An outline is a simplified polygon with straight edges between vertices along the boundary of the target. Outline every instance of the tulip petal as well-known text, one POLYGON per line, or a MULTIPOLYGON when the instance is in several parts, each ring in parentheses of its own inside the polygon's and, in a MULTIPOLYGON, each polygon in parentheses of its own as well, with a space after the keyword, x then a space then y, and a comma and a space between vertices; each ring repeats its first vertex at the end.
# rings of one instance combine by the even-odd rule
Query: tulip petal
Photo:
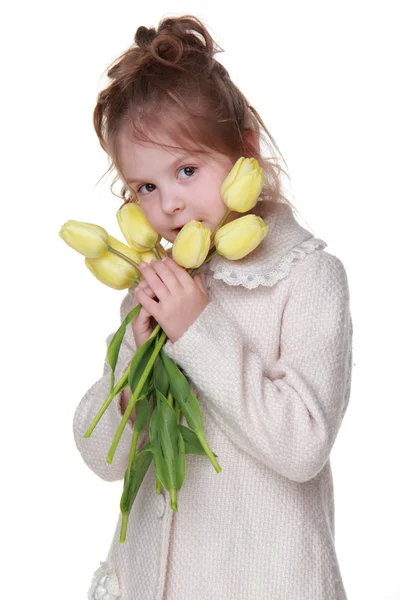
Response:
POLYGON ((256 159, 241 157, 236 163, 221 187, 221 196, 224 203, 230 210, 245 213, 253 208, 262 190, 264 179, 264 171, 260 168, 256 159))
POLYGON ((59 234, 65 243, 84 256, 90 258, 99 258, 108 248, 109 237, 107 232, 103 227, 90 223, 82 222, 73 220, 69 220, 60 229, 59 234))
POLYGON ((149 222, 142 208, 136 203, 130 202, 123 205, 117 212, 117 220, 121 230, 128 244, 135 249, 147 250, 156 246, 159 242, 161 237, 153 228, 149 222))
POLYGON ((218 253, 231 260, 237 260, 247 255, 251 252, 258 246, 268 233, 268 227, 259 216, 251 214, 236 219, 225 225, 216 232, 215 239, 215 245, 218 253))
POLYGON ((242 166, 243 162, 246 158, 242 157, 238 159, 226 178, 225 179, 221 187, 221 195, 225 194, 228 189, 232 184, 235 180, 238 173, 242 166))
POLYGON ((211 230, 198 221, 192 220, 185 225, 175 238, 172 249, 172 257, 178 264, 186 268, 197 268, 202 265, 209 251, 211 240, 211 230))
MULTIPOLYGON (((129 262, 111 251, 108 251, 98 258, 85 258, 85 264, 96 278, 107 286, 117 290, 126 289, 132 286, 135 280, 140 276, 140 272, 129 262)), ((123 244, 113 237, 111 247, 118 246, 114 249, 120 250, 127 255, 135 252, 132 250, 126 251, 127 246, 123 244)), ((137 256, 136 253, 134 254, 137 261, 137 256)))

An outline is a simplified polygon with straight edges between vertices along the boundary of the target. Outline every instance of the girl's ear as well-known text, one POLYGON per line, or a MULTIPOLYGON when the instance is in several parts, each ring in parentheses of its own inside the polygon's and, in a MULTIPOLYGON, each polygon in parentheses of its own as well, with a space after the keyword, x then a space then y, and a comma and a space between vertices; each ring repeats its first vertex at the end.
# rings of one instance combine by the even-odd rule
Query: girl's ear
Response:
POLYGON ((250 130, 245 130, 243 133, 243 137, 247 148, 251 157, 257 155, 259 155, 260 151, 260 146, 259 135, 256 131, 250 130))

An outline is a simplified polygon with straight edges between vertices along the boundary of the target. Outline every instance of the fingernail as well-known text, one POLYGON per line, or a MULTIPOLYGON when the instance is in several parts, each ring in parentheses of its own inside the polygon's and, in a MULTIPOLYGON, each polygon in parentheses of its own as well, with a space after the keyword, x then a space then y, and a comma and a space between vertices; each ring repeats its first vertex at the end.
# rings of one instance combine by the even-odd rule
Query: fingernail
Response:
POLYGON ((164 257, 162 260, 162 262, 165 262, 168 258, 169 257, 164 257))
POLYGON ((140 269, 142 269, 147 266, 147 263, 146 262, 142 262, 139 266, 140 269))

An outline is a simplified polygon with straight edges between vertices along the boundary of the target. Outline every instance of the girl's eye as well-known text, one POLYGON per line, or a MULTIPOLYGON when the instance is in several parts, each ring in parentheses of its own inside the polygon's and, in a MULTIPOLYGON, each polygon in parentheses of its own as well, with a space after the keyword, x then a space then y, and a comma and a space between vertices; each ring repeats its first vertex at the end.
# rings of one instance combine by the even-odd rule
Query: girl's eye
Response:
POLYGON ((137 192, 140 193, 145 194, 146 196, 147 192, 150 192, 149 193, 153 191, 153 189, 149 190, 148 190, 148 188, 146 192, 141 191, 142 188, 147 188, 147 186, 149 186, 155 188, 155 186, 154 184, 146 183, 148 184, 144 184, 138 187, 137 192))
MULTIPOLYGON (((155 185, 150 183, 146 183, 139 186, 137 190, 137 193, 141 193, 143 195, 147 195, 153 191, 155 191, 154 190, 156 186, 155 185)), ((186 166, 181 168, 180 167, 179 172, 184 170, 186 177, 183 178, 191 177, 198 168, 199 167, 186 166)))
POLYGON ((179 171, 185 171, 185 174, 189 176, 189 177, 194 174, 194 173, 197 169, 197 167, 187 166, 180 168, 179 171), (191 170, 193 172, 191 173, 190 173, 191 170), (188 171, 190 172, 188 173, 187 171, 188 171))

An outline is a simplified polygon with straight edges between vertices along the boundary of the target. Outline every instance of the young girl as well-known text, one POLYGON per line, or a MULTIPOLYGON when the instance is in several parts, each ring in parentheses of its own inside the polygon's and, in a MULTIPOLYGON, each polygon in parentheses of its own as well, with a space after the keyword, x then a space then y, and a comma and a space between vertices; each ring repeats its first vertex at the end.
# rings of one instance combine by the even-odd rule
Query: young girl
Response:
MULTIPOLYGON (((95 130, 121 181, 124 201, 139 202, 151 224, 167 242, 173 242, 180 227, 194 218, 213 230, 225 212, 219 189, 238 157, 255 157, 265 171, 265 186, 252 212, 262 217, 270 229, 264 241, 247 257, 233 262, 216 255, 194 279, 169 256, 141 268, 143 279, 137 291, 132 287, 121 302, 121 320, 138 303, 144 305, 137 319, 127 328, 116 370, 116 382, 123 375, 137 347, 147 339, 157 320, 169 337, 164 351, 184 370, 200 402, 207 441, 223 469, 218 475, 204 456, 186 455, 186 479, 178 497, 178 512, 171 510, 166 490, 157 495, 154 467, 148 470, 135 501, 129 520, 126 543, 119 543, 120 519, 107 557, 94 574, 88 597, 127 600, 342 600, 346 598, 334 543, 334 499, 330 455, 349 401, 352 358, 352 327, 347 276, 342 261, 324 250, 326 244, 299 225, 281 191, 279 167, 260 153, 260 138, 272 148, 276 146, 259 116, 231 80, 224 67, 213 58, 217 47, 202 23, 193 16, 163 19, 157 30, 138 27, 134 45, 107 71, 112 83, 99 95, 94 114, 95 130)), ((127 403, 127 389, 113 401, 89 439, 83 435, 109 393, 111 371, 105 359, 103 376, 86 392, 75 413, 74 428, 75 441, 86 464, 105 481, 123 480, 128 460, 133 425, 128 421, 111 466, 105 458, 127 403)), ((148 438, 148 431, 142 433, 141 446, 148 438)))

